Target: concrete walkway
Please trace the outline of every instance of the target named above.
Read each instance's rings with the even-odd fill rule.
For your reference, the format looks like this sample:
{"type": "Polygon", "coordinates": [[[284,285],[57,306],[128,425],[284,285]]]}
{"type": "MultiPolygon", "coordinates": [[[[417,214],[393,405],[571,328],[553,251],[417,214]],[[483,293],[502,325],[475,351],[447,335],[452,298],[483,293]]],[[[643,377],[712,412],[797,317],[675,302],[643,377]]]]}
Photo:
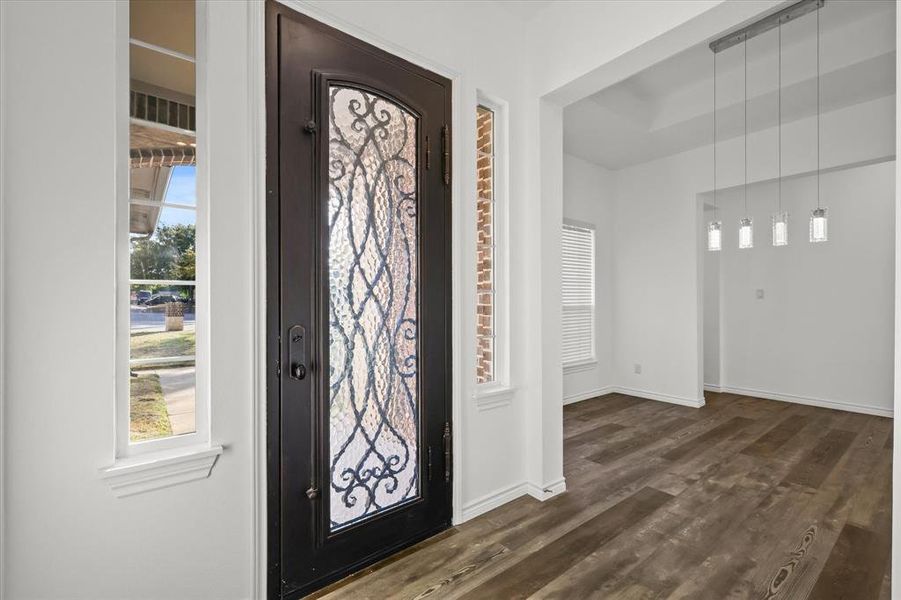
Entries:
{"type": "Polygon", "coordinates": [[[195,366],[161,369],[150,371],[159,375],[162,390],[166,404],[173,435],[191,433],[195,432],[195,366]]]}

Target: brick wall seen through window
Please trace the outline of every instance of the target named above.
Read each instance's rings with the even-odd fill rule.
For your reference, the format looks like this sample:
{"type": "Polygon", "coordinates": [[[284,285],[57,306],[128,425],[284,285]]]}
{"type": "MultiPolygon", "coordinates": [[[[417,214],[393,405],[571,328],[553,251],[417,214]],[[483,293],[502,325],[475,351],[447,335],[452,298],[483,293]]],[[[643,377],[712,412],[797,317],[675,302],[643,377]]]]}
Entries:
{"type": "Polygon", "coordinates": [[[496,376],[495,355],[496,334],[495,295],[494,176],[494,112],[483,106],[477,106],[477,113],[477,341],[476,372],[478,384],[494,382],[496,376]]]}

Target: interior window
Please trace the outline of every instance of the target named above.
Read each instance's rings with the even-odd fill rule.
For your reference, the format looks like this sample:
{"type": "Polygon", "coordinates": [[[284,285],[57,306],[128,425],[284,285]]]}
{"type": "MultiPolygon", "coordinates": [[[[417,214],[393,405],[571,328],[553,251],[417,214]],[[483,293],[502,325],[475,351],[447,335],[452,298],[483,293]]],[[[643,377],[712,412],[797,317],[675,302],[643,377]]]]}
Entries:
{"type": "Polygon", "coordinates": [[[594,360],[594,321],[595,303],[594,280],[595,231],[591,227],[565,223],[562,232],[562,360],[564,367],[594,360]]]}

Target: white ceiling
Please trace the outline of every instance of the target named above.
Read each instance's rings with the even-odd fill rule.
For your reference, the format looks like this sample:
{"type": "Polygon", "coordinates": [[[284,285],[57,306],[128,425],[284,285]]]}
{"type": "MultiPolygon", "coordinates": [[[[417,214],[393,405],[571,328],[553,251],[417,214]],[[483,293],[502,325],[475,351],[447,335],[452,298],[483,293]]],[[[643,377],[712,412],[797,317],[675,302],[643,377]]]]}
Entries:
{"type": "Polygon", "coordinates": [[[557,0],[492,0],[492,3],[497,6],[523,21],[529,21],[542,11],[555,2],[557,0]]]}
{"type": "MultiPolygon", "coordinates": [[[[709,144],[713,133],[713,54],[705,44],[689,49],[564,109],[564,151],[614,170],[709,144]]],[[[895,2],[883,0],[828,0],[820,13],[821,111],[826,112],[895,93],[895,2]]],[[[816,16],[815,12],[782,27],[782,118],[784,123],[816,113],[816,16]]],[[[778,29],[747,41],[748,128],[751,132],[776,125],[778,117],[778,29]]],[[[739,45],[717,54],[717,137],[720,141],[744,134],[744,47],[739,45]]]]}

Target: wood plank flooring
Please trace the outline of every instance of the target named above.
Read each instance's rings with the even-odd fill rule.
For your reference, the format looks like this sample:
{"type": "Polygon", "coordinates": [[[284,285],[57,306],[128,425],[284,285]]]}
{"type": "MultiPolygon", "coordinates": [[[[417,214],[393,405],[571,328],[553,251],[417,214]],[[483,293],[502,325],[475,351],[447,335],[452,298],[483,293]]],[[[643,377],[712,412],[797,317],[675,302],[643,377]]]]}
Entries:
{"type": "Polygon", "coordinates": [[[566,492],[543,503],[524,496],[317,593],[320,598],[425,599],[599,598],[628,600],[665,598],[801,600],[820,599],[888,600],[891,596],[890,559],[892,444],[890,419],[726,394],[708,394],[705,408],[695,409],[613,394],[564,407],[566,492]]]}

